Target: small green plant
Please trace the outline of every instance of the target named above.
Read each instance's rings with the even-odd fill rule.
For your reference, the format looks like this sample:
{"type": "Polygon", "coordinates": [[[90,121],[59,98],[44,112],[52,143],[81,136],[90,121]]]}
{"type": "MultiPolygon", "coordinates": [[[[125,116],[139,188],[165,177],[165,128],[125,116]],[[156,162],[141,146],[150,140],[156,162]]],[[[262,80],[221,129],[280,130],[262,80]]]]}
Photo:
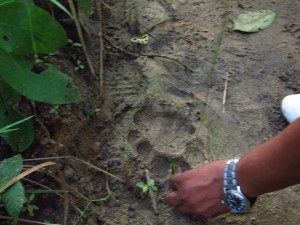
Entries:
{"type": "Polygon", "coordinates": [[[38,54],[34,54],[34,63],[36,64],[40,64],[45,62],[45,58],[44,57],[40,57],[38,54]]]}
{"type": "Polygon", "coordinates": [[[81,47],[83,46],[79,43],[75,42],[71,39],[68,39],[68,43],[72,46],[70,47],[81,47]]]}
{"type": "Polygon", "coordinates": [[[54,105],[50,108],[49,113],[52,114],[58,114],[58,111],[60,106],[58,105],[54,105]]]}
{"type": "Polygon", "coordinates": [[[175,158],[172,158],[171,163],[171,169],[173,174],[176,174],[177,168],[177,162],[175,158]]]}
{"type": "Polygon", "coordinates": [[[76,71],[77,71],[81,70],[85,68],[85,66],[83,65],[81,60],[77,59],[76,61],[76,65],[74,69],[76,71]]]}
{"type": "Polygon", "coordinates": [[[148,179],[146,183],[145,183],[141,181],[142,182],[137,182],[136,185],[138,187],[142,190],[143,193],[147,193],[150,188],[154,191],[158,191],[158,189],[156,185],[155,186],[155,181],[153,179],[149,179],[149,181],[148,179]]]}
{"type": "Polygon", "coordinates": [[[100,108],[95,106],[95,107],[92,108],[89,112],[89,116],[91,116],[101,111],[101,109],[100,108]]]}
{"type": "Polygon", "coordinates": [[[27,212],[30,216],[34,216],[34,211],[39,209],[37,205],[33,204],[33,202],[35,198],[35,194],[33,193],[32,192],[29,196],[25,196],[25,201],[23,207],[22,212],[27,212]]]}

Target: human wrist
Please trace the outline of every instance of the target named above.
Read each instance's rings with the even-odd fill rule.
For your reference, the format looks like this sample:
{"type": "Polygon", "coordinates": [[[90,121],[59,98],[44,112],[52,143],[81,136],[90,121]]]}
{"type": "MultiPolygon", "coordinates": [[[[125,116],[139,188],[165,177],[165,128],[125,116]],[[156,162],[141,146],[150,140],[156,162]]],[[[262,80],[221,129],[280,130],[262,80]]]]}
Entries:
{"type": "Polygon", "coordinates": [[[236,169],[237,177],[237,181],[241,188],[241,190],[244,194],[246,196],[251,199],[257,198],[260,195],[258,186],[259,187],[257,182],[255,182],[255,178],[251,176],[254,172],[251,167],[255,164],[250,160],[252,159],[246,159],[248,158],[244,157],[240,159],[236,169]]]}

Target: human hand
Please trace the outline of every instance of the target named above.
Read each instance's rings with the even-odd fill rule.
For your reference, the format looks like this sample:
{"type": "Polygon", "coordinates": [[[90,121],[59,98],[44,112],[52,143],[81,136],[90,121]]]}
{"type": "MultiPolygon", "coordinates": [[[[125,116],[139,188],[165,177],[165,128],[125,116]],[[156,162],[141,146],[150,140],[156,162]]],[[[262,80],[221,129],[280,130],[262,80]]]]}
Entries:
{"type": "Polygon", "coordinates": [[[223,181],[224,171],[227,160],[220,160],[192,169],[183,173],[172,176],[170,180],[170,185],[173,190],[173,192],[168,193],[166,197],[167,204],[173,207],[179,212],[183,214],[189,215],[199,219],[205,219],[213,217],[229,211],[226,205],[222,203],[222,200],[224,195],[223,188],[223,181]]]}

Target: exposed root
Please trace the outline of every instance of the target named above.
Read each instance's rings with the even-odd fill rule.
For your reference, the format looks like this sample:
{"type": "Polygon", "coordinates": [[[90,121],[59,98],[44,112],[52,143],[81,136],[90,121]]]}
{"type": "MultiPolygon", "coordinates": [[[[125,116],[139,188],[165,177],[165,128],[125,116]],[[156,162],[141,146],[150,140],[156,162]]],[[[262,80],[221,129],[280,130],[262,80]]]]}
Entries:
{"type": "Polygon", "coordinates": [[[184,67],[186,71],[193,72],[193,70],[188,66],[179,60],[168,56],[156,54],[140,54],[131,52],[125,49],[115,45],[109,40],[104,36],[103,35],[103,40],[104,40],[112,47],[116,49],[120,52],[127,55],[131,56],[135,58],[137,58],[141,56],[149,57],[150,58],[154,58],[158,57],[163,58],[170,60],[172,60],[178,63],[184,67]]]}

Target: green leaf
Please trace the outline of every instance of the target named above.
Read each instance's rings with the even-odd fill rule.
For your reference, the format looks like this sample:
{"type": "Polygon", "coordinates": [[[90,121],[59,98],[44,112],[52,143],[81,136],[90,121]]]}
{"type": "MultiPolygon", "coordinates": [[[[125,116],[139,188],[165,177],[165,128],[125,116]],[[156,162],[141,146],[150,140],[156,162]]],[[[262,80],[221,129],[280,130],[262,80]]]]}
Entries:
{"type": "Polygon", "coordinates": [[[275,20],[276,14],[274,11],[268,10],[260,10],[262,11],[250,12],[239,15],[237,19],[234,22],[233,26],[233,30],[237,30],[245,32],[257,32],[261,30],[263,30],[270,26],[273,22],[275,20]]]}
{"type": "Polygon", "coordinates": [[[143,193],[146,193],[148,190],[148,186],[145,185],[142,189],[143,193]]]}
{"type": "Polygon", "coordinates": [[[13,106],[17,104],[20,100],[21,99],[21,95],[4,82],[0,80],[0,93],[1,97],[8,105],[13,106]]]}
{"type": "MultiPolygon", "coordinates": [[[[15,126],[16,130],[7,133],[1,134],[1,136],[11,147],[14,151],[20,152],[25,150],[32,144],[34,137],[34,132],[33,125],[31,120],[27,120],[15,126]]],[[[26,115],[22,113],[14,107],[6,103],[8,102],[7,101],[3,100],[7,98],[3,97],[4,93],[0,93],[0,127],[3,128],[3,127],[11,125],[17,121],[23,120],[27,118],[27,116],[26,115]]],[[[1,83],[0,81],[0,85],[1,87],[1,83]]]]}
{"type": "Polygon", "coordinates": [[[28,200],[30,203],[33,199],[34,201],[35,195],[36,194],[30,194],[28,198],[28,200]]]}
{"type": "Polygon", "coordinates": [[[144,186],[147,186],[142,182],[137,182],[136,185],[138,187],[142,189],[143,189],[144,186]]]}
{"type": "Polygon", "coordinates": [[[149,179],[148,181],[147,179],[147,186],[151,187],[151,185],[152,187],[155,183],[153,179],[149,179]]]}
{"type": "Polygon", "coordinates": [[[154,191],[158,191],[158,187],[156,186],[152,186],[152,190],[154,191]]]}
{"type": "Polygon", "coordinates": [[[7,185],[11,180],[13,178],[4,177],[6,178],[1,179],[0,182],[0,189],[1,189],[7,185]]]}
{"type": "Polygon", "coordinates": [[[32,1],[24,0],[16,0],[11,2],[7,1],[0,1],[0,48],[1,48],[8,52],[12,52],[16,54],[41,53],[50,53],[55,51],[62,45],[67,42],[67,38],[66,33],[62,26],[51,17],[47,12],[33,4],[32,1]]]}
{"type": "Polygon", "coordinates": [[[33,214],[34,210],[38,210],[39,208],[35,205],[31,205],[31,204],[27,206],[27,210],[31,216],[34,216],[34,212],[33,214]]]}
{"type": "MultiPolygon", "coordinates": [[[[16,155],[16,156],[6,159],[0,162],[0,180],[2,180],[6,178],[9,180],[10,180],[20,174],[22,170],[23,166],[23,161],[21,156],[20,155],[16,155]]],[[[0,185],[0,186],[4,186],[2,185],[0,185]]]]}
{"type": "Polygon", "coordinates": [[[53,104],[62,104],[81,101],[77,89],[68,87],[72,79],[70,77],[56,69],[53,65],[48,65],[48,69],[39,74],[36,74],[30,71],[32,67],[31,63],[27,61],[24,57],[10,54],[0,49],[0,74],[5,82],[18,92],[30,99],[37,101],[53,104]]]}
{"type": "Polygon", "coordinates": [[[21,182],[19,181],[18,181],[9,188],[1,195],[4,206],[7,211],[11,217],[15,220],[16,220],[23,207],[24,201],[25,199],[24,188],[21,182]]]}
{"type": "Polygon", "coordinates": [[[5,5],[14,3],[16,0],[0,0],[0,7],[5,5]]]}

